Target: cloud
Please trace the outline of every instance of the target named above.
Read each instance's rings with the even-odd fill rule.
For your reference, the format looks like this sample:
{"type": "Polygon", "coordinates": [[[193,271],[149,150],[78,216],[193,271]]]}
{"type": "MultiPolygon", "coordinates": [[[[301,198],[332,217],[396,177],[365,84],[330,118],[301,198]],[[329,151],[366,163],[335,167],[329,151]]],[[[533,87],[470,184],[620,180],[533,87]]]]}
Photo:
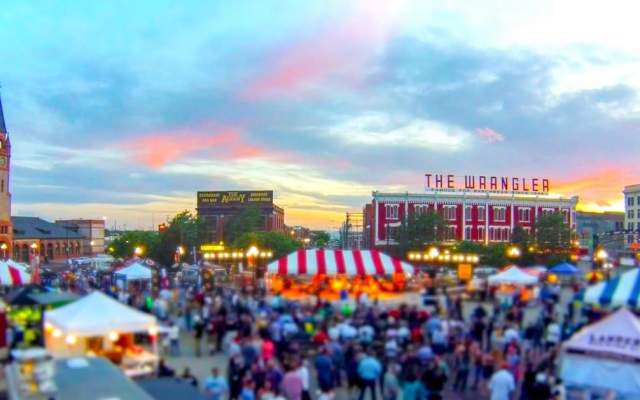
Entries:
{"type": "Polygon", "coordinates": [[[381,113],[370,113],[355,117],[331,129],[329,134],[348,145],[379,146],[394,147],[423,148],[435,151],[452,151],[459,150],[464,147],[465,140],[471,135],[463,129],[434,121],[416,119],[405,121],[392,119],[389,115],[381,113]]]}
{"type": "Polygon", "coordinates": [[[505,139],[504,135],[490,128],[479,128],[475,130],[476,135],[488,143],[494,143],[503,142],[505,139]]]}
{"type": "Polygon", "coordinates": [[[317,91],[327,84],[328,80],[335,79],[344,83],[357,82],[362,79],[363,71],[372,60],[381,53],[388,40],[402,10],[406,2],[399,0],[383,0],[374,4],[362,1],[355,2],[354,10],[342,10],[348,17],[341,17],[339,21],[326,21],[323,28],[302,37],[270,51],[262,68],[248,83],[242,94],[243,98],[250,100],[268,99],[277,96],[288,96],[317,91]]]}

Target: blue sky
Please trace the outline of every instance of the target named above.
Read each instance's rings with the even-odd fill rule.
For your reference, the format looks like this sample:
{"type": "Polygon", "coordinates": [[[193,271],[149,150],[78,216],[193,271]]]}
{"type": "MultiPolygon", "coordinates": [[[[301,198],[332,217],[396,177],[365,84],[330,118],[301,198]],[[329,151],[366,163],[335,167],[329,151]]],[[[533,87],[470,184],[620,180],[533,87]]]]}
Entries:
{"type": "Polygon", "coordinates": [[[635,3],[613,1],[591,5],[576,1],[501,2],[395,1],[324,2],[274,1],[197,2],[144,1],[96,2],[64,1],[32,2],[5,0],[0,10],[0,78],[5,115],[13,146],[12,183],[14,214],[47,217],[108,217],[108,224],[147,227],[180,210],[195,207],[196,190],[274,189],[277,202],[286,209],[286,223],[335,229],[346,211],[360,208],[374,190],[421,191],[425,172],[549,177],[557,193],[580,196],[582,209],[621,209],[621,187],[640,181],[637,155],[640,148],[640,46],[635,3]]]}

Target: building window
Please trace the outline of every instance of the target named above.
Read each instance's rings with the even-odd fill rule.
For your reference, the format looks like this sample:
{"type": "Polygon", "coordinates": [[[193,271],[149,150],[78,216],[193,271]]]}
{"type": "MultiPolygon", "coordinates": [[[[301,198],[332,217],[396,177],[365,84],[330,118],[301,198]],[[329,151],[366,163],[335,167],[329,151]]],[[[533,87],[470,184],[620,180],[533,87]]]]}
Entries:
{"type": "Polygon", "coordinates": [[[5,191],[5,182],[3,178],[1,181],[0,190],[0,192],[4,193],[5,191]]]}
{"type": "Polygon", "coordinates": [[[472,207],[470,206],[465,206],[464,212],[465,216],[465,221],[469,222],[472,221],[472,207]]]}
{"type": "Polygon", "coordinates": [[[565,209],[563,209],[562,212],[563,220],[565,224],[569,224],[569,219],[570,213],[569,215],[569,210],[565,209]]]}
{"type": "Polygon", "coordinates": [[[640,196],[638,196],[637,199],[637,204],[640,205],[640,196]]]}
{"type": "Polygon", "coordinates": [[[414,208],[415,211],[414,212],[416,216],[426,215],[428,210],[428,207],[430,206],[423,204],[419,205],[415,205],[414,208]]]}
{"type": "Polygon", "coordinates": [[[629,230],[633,230],[634,228],[634,223],[632,222],[628,222],[627,229],[629,230]]]}
{"type": "Polygon", "coordinates": [[[532,234],[531,233],[531,228],[529,227],[523,227],[523,231],[528,235],[532,234]]]}
{"type": "Polygon", "coordinates": [[[518,211],[519,221],[522,222],[530,222],[530,215],[531,209],[529,208],[519,208],[518,211]]]}
{"type": "Polygon", "coordinates": [[[446,227],[445,234],[445,240],[448,241],[455,241],[456,239],[456,226],[454,225],[449,225],[446,227]]]}
{"type": "MultiPolygon", "coordinates": [[[[631,196],[627,198],[627,205],[629,206],[633,206],[634,204],[634,197],[631,196]]],[[[640,203],[640,197],[638,198],[639,200],[639,205],[640,203]]]]}
{"type": "Polygon", "coordinates": [[[634,211],[635,210],[631,209],[627,211],[627,215],[629,219],[633,219],[634,217],[634,211]]]}
{"type": "Polygon", "coordinates": [[[553,215],[555,212],[556,211],[552,208],[542,208],[542,215],[545,216],[553,215]]]}
{"type": "Polygon", "coordinates": [[[502,241],[506,241],[505,242],[510,240],[510,228],[502,228],[502,241]]]}
{"type": "Polygon", "coordinates": [[[448,221],[456,220],[456,206],[444,206],[444,216],[445,220],[450,220],[448,221]]]}
{"type": "Polygon", "coordinates": [[[398,219],[399,211],[399,205],[385,205],[386,215],[386,219],[398,219]]]}
{"type": "Polygon", "coordinates": [[[465,228],[464,235],[464,240],[472,240],[472,229],[470,226],[466,226],[465,228]]]}
{"type": "Polygon", "coordinates": [[[478,221],[481,222],[485,221],[485,212],[486,214],[485,206],[479,206],[477,207],[478,217],[478,221]]]}
{"type": "Polygon", "coordinates": [[[494,213],[493,217],[494,221],[499,222],[505,222],[506,220],[506,207],[493,207],[493,213],[494,213]]]}

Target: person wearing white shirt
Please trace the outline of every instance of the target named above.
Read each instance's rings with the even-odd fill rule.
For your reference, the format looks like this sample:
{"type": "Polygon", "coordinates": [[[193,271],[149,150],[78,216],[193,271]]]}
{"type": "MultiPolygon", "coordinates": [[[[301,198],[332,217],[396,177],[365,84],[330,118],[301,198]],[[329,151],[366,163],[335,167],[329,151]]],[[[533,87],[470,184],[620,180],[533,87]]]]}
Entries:
{"type": "Polygon", "coordinates": [[[299,376],[302,382],[303,390],[303,394],[302,399],[310,399],[309,389],[310,381],[309,369],[308,368],[305,361],[302,361],[296,372],[299,376]]]}
{"type": "Polygon", "coordinates": [[[489,384],[489,388],[491,395],[489,400],[511,400],[512,394],[515,389],[515,381],[513,376],[508,370],[506,365],[503,365],[501,369],[494,373],[490,379],[489,384]]]}

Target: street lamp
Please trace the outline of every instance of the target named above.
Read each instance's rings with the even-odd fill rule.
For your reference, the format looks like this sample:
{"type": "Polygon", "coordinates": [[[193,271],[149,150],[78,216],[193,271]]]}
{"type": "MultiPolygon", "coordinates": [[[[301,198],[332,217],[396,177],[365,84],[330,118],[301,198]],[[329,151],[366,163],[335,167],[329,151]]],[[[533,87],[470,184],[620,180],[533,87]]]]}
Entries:
{"type": "Polygon", "coordinates": [[[507,250],[507,256],[511,258],[517,258],[521,256],[521,250],[516,246],[510,246],[507,250]]]}
{"type": "Polygon", "coordinates": [[[7,258],[6,253],[8,247],[6,243],[2,243],[0,246],[0,248],[2,251],[2,255],[3,259],[5,259],[7,258]]]}
{"type": "Polygon", "coordinates": [[[134,255],[138,257],[140,257],[143,253],[143,248],[139,246],[136,246],[134,249],[134,255]]]}

